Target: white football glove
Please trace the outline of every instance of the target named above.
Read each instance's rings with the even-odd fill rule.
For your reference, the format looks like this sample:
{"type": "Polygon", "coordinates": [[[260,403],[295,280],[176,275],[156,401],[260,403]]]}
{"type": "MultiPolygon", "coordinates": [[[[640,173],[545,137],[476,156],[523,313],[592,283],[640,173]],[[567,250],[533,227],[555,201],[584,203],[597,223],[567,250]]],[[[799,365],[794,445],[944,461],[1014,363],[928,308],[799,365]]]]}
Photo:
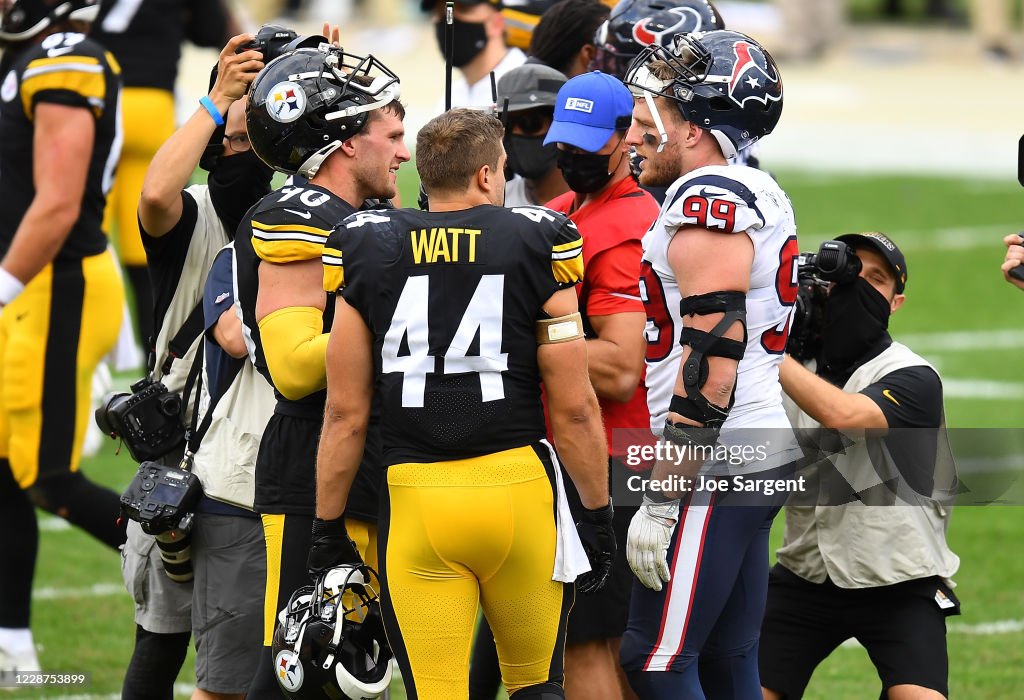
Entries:
{"type": "Polygon", "coordinates": [[[664,502],[655,502],[645,496],[639,510],[632,519],[628,531],[626,554],[628,564],[641,583],[648,588],[658,591],[662,591],[662,583],[670,581],[670,573],[667,561],[667,552],[675,526],[678,520],[680,503],[678,499],[664,502]]]}

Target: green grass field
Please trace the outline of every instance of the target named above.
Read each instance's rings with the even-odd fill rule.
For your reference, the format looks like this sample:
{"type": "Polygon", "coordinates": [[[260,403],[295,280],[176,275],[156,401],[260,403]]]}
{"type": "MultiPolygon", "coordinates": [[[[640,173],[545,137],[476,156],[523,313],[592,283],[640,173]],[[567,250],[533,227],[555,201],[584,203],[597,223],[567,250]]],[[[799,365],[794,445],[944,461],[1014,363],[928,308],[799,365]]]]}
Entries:
{"type": "MultiPolygon", "coordinates": [[[[905,177],[814,175],[784,172],[777,174],[794,201],[803,250],[816,248],[820,240],[849,231],[883,230],[905,249],[909,266],[908,302],[893,320],[894,335],[912,337],[929,348],[924,353],[939,366],[947,383],[956,379],[957,392],[946,400],[948,424],[955,427],[1020,428],[1024,402],[1012,389],[1024,386],[1024,348],[1013,334],[1024,328],[1024,295],[1003,282],[998,269],[1003,253],[999,238],[1024,226],[1024,192],[1015,183],[905,177]],[[956,342],[940,334],[957,333],[956,342]]],[[[121,585],[118,557],[74,529],[58,529],[55,519],[42,515],[43,531],[32,620],[43,666],[50,672],[89,672],[89,685],[13,691],[6,697],[119,697],[120,682],[133,645],[132,606],[121,585]]],[[[960,508],[953,517],[949,540],[962,559],[957,591],[963,603],[964,616],[954,619],[950,638],[952,697],[974,700],[1021,698],[1024,674],[1024,559],[1020,555],[1020,533],[1024,526],[1024,508],[992,506],[960,508]],[[1013,620],[1002,633],[986,634],[979,624],[1013,620]]],[[[820,668],[807,697],[811,700],[861,700],[878,696],[878,682],[862,647],[842,647],[820,668]]],[[[82,468],[92,477],[120,491],[130,479],[135,467],[126,453],[115,457],[110,445],[101,456],[88,460],[82,468]]],[[[402,178],[403,201],[408,205],[416,201],[413,167],[405,166],[402,178]]],[[[193,676],[191,655],[179,679],[182,697],[193,676]]],[[[400,688],[392,697],[403,698],[400,688]]]]}

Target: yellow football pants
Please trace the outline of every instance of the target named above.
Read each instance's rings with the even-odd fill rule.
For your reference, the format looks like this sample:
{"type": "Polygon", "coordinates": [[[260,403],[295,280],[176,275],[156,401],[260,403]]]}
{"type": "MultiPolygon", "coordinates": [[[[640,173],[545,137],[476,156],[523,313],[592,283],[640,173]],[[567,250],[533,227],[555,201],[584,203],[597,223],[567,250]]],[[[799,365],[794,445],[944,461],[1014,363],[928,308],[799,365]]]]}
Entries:
{"type": "Polygon", "coordinates": [[[552,581],[556,539],[552,467],[530,446],[470,459],[426,464],[397,464],[387,469],[388,505],[381,514],[379,543],[384,593],[382,605],[389,641],[402,669],[408,695],[423,700],[460,700],[468,697],[468,669],[477,611],[480,604],[494,633],[504,684],[510,693],[527,686],[563,680],[565,623],[573,601],[573,586],[552,581]]]}
{"type": "Polygon", "coordinates": [[[173,94],[167,91],[153,88],[125,88],[122,93],[122,113],[124,141],[112,188],[108,195],[103,229],[114,239],[122,263],[127,266],[145,266],[147,262],[138,227],[138,207],[145,174],[154,155],[175,130],[175,114],[173,94]]]}
{"type": "Polygon", "coordinates": [[[110,250],[79,260],[58,260],[46,266],[11,304],[0,310],[0,457],[8,457],[16,481],[24,489],[32,486],[43,475],[77,471],[88,420],[92,419],[90,408],[92,375],[99,361],[113,348],[119,332],[124,295],[123,284],[110,250]]]}

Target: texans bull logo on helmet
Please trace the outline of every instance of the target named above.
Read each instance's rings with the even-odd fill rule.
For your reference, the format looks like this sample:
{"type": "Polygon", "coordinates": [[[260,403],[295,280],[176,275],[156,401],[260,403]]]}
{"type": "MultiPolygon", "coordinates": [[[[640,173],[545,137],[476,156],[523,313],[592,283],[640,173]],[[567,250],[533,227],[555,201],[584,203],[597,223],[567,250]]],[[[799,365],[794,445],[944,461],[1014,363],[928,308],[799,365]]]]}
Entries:
{"type": "Polygon", "coordinates": [[[778,71],[773,66],[769,67],[768,60],[761,48],[746,41],[737,41],[733,47],[736,58],[728,85],[728,96],[741,107],[749,100],[756,100],[767,106],[769,102],[782,100],[782,85],[778,71]]]}
{"type": "Polygon", "coordinates": [[[687,7],[670,8],[656,16],[646,18],[635,23],[632,30],[633,38],[642,46],[648,46],[658,44],[667,46],[672,36],[678,33],[692,33],[701,28],[703,20],[701,16],[695,9],[687,7]],[[666,21],[668,13],[676,16],[675,21],[671,24],[666,21]]]}

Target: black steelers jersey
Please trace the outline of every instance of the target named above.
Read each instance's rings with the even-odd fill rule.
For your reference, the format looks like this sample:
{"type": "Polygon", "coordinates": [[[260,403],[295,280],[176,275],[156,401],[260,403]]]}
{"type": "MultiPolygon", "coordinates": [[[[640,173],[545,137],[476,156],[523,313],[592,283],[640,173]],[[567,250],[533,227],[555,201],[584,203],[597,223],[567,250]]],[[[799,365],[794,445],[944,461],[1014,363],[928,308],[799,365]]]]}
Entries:
{"type": "Polygon", "coordinates": [[[0,254],[6,252],[25,213],[35,196],[33,138],[35,109],[42,102],[86,108],[95,118],[95,138],[80,213],[56,259],[75,259],[100,253],[107,248],[107,239],[101,228],[107,192],[111,185],[122,142],[119,113],[120,80],[118,63],[100,45],[79,33],[58,33],[48,36],[40,43],[16,52],[9,50],[0,62],[0,211],[0,254]]]}
{"type": "Polygon", "coordinates": [[[123,82],[126,87],[150,87],[173,91],[181,52],[181,44],[187,38],[197,45],[212,48],[221,48],[227,36],[227,16],[221,0],[102,0],[99,14],[89,35],[112,52],[124,69],[123,82]]]}
{"type": "Polygon", "coordinates": [[[404,210],[358,212],[333,230],[324,251],[325,290],[340,293],[361,315],[374,335],[377,400],[380,405],[385,464],[440,461],[478,456],[536,442],[545,435],[537,359],[536,322],[544,317],[542,306],[554,292],[583,280],[582,239],[574,224],[562,215],[540,207],[504,208],[486,205],[459,211],[438,213],[404,210]]]}
{"type": "MultiPolygon", "coordinates": [[[[273,384],[262,348],[256,316],[256,302],[258,290],[258,267],[261,260],[273,263],[284,263],[320,259],[330,230],[356,209],[324,188],[307,183],[300,186],[287,186],[267,195],[248,212],[234,240],[236,252],[236,295],[242,311],[243,334],[251,359],[258,370],[273,384]]],[[[322,390],[296,401],[290,401],[278,394],[278,404],[290,404],[296,410],[308,405],[311,416],[321,417],[326,394],[322,390]]],[[[329,332],[334,310],[333,300],[329,299],[324,311],[323,330],[329,332]]]]}

